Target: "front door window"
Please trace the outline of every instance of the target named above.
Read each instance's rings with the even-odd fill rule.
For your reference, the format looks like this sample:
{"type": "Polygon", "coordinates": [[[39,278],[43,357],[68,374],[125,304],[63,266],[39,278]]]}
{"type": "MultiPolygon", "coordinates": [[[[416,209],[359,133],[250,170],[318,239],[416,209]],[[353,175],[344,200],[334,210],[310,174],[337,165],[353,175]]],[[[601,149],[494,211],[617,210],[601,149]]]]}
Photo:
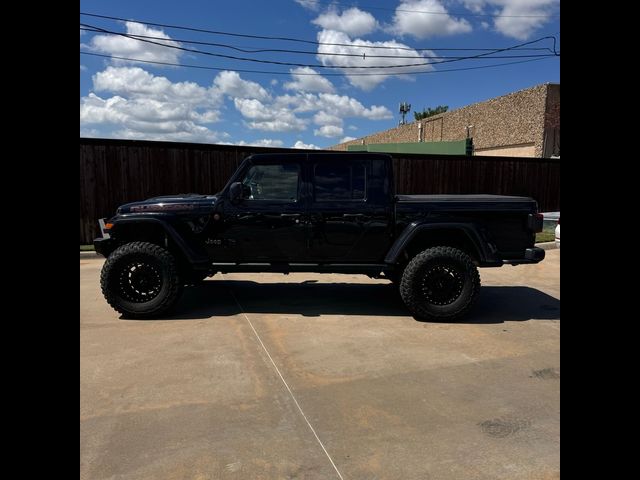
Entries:
{"type": "Polygon", "coordinates": [[[281,201],[296,202],[299,195],[299,164],[275,164],[273,165],[254,165],[247,172],[242,182],[245,187],[246,200],[258,200],[281,201]]]}

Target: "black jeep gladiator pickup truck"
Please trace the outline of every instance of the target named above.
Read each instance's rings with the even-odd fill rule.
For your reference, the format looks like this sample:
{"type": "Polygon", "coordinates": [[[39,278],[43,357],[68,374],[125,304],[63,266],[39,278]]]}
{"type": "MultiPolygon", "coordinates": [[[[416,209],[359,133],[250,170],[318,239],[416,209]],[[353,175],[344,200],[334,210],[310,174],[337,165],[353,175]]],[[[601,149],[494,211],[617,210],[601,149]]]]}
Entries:
{"type": "Polygon", "coordinates": [[[297,153],[293,154],[256,154],[245,159],[221,192],[214,195],[185,194],[157,197],[120,206],[113,218],[101,220],[102,237],[94,240],[95,250],[107,258],[101,273],[101,289],[108,303],[118,312],[131,317],[153,317],[164,313],[176,303],[185,285],[191,285],[218,272],[310,272],[364,274],[374,278],[387,278],[399,287],[400,294],[409,311],[418,319],[451,321],[460,317],[468,310],[479,291],[480,280],[477,268],[541,262],[546,252],[534,246],[535,233],[542,230],[542,215],[538,213],[536,200],[524,197],[488,195],[401,195],[395,194],[392,161],[389,155],[365,153],[297,153]]]}

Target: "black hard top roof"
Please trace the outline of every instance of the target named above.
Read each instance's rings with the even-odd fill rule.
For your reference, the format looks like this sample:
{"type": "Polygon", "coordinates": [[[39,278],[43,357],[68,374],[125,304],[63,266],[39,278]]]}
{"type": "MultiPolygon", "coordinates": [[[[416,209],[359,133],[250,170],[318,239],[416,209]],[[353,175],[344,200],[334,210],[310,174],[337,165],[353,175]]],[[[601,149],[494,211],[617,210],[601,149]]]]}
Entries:
{"type": "Polygon", "coordinates": [[[361,159],[364,157],[371,159],[388,160],[392,159],[391,155],[382,153],[358,152],[337,152],[318,152],[282,153],[275,153],[253,154],[247,157],[247,159],[258,160],[276,160],[284,158],[296,158],[300,160],[319,158],[325,159],[330,158],[334,158],[342,160],[357,159],[361,159]]]}

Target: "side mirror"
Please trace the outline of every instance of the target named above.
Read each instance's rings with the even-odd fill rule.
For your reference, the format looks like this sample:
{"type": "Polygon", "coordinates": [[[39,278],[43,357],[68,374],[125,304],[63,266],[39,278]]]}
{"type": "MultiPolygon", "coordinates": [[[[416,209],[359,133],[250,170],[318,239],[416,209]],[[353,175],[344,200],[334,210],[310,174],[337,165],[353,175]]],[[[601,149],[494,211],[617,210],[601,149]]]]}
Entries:
{"type": "Polygon", "coordinates": [[[242,200],[243,196],[243,184],[240,182],[235,182],[230,185],[229,194],[230,192],[230,199],[232,203],[237,203],[242,200]]]}

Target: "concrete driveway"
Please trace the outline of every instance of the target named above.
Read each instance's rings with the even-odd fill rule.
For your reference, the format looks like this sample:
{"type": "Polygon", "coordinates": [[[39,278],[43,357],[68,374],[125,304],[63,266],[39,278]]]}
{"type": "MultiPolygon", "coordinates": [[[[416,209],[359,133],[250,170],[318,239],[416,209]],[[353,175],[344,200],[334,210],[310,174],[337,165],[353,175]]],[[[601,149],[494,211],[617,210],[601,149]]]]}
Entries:
{"type": "Polygon", "coordinates": [[[173,316],[159,320],[124,320],[105,303],[99,288],[100,258],[80,258],[80,353],[81,479],[438,479],[559,479],[559,341],[560,331],[559,250],[550,250],[542,264],[481,270],[483,288],[475,306],[463,323],[421,323],[409,316],[389,282],[359,276],[307,274],[222,274],[186,291],[173,316]]]}

